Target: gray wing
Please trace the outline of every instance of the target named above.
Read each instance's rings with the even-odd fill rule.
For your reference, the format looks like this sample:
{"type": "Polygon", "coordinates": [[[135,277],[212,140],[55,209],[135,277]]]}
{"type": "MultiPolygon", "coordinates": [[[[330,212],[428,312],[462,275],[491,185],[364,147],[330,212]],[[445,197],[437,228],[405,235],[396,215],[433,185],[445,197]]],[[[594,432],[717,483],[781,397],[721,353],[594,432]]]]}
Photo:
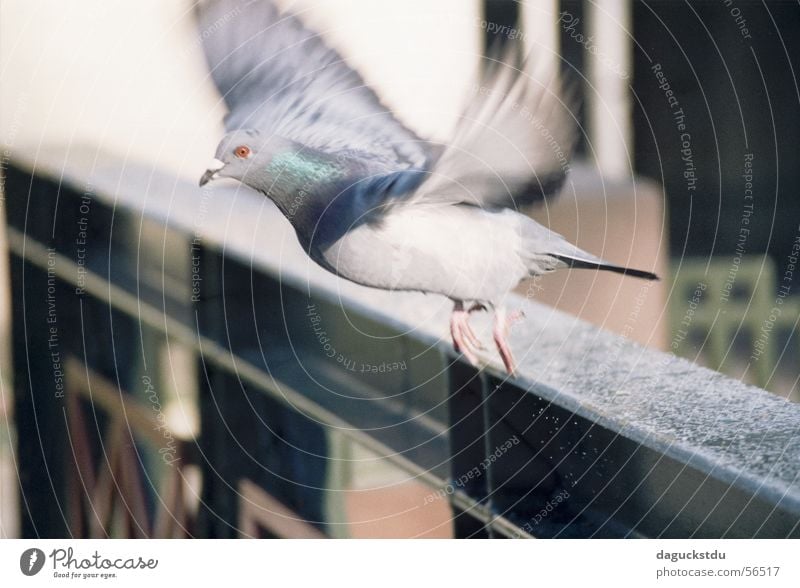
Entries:
{"type": "Polygon", "coordinates": [[[575,92],[565,89],[562,79],[551,72],[525,73],[530,70],[523,64],[517,65],[510,54],[493,60],[493,65],[473,87],[472,99],[462,113],[453,137],[431,157],[429,166],[423,170],[405,170],[378,177],[360,187],[363,192],[371,193],[371,202],[381,202],[378,216],[386,214],[396,206],[455,205],[468,205],[491,209],[504,208],[517,208],[558,192],[565,181],[577,135],[575,92]],[[391,188],[380,192],[385,185],[391,188]]]}
{"type": "Polygon", "coordinates": [[[566,178],[570,159],[577,137],[576,112],[574,92],[565,90],[561,77],[551,72],[527,73],[524,65],[516,67],[510,59],[503,63],[496,63],[473,88],[474,98],[461,115],[455,134],[431,170],[430,176],[419,188],[411,199],[413,203],[437,203],[448,202],[470,204],[485,207],[516,207],[523,200],[549,195],[558,191],[566,178]]]}
{"type": "Polygon", "coordinates": [[[429,157],[429,146],[384,107],[375,93],[335,50],[329,47],[319,35],[305,27],[297,16],[282,13],[268,0],[204,0],[196,6],[200,36],[213,79],[230,112],[224,121],[227,130],[251,128],[267,131],[329,153],[358,151],[392,169],[423,168],[429,157]]]}

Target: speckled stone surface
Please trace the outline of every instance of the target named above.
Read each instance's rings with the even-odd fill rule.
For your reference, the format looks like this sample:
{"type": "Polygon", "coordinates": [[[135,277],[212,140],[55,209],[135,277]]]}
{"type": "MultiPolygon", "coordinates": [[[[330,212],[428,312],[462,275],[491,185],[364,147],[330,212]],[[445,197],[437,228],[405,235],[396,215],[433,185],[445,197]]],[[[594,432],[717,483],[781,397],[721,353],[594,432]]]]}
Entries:
{"type": "MultiPolygon", "coordinates": [[[[508,305],[525,309],[526,319],[515,327],[511,341],[519,362],[518,386],[528,389],[539,383],[536,394],[657,451],[708,473],[721,481],[741,485],[769,502],[782,501],[783,507],[800,514],[800,406],[668,354],[652,351],[534,302],[513,296],[508,305]]],[[[235,183],[218,183],[199,189],[194,178],[186,178],[87,149],[72,149],[67,157],[60,148],[39,153],[35,162],[15,159],[17,164],[35,168],[41,174],[66,181],[82,189],[90,183],[97,198],[114,199],[115,205],[170,222],[209,244],[298,286],[327,294],[333,301],[346,297],[348,305],[371,312],[423,341],[450,352],[447,324],[451,303],[441,297],[377,291],[340,280],[317,267],[302,252],[289,225],[265,198],[235,183]]],[[[489,327],[486,317],[474,316],[475,329],[486,339],[489,327]]],[[[498,357],[486,358],[494,374],[500,374],[498,357]]]]}

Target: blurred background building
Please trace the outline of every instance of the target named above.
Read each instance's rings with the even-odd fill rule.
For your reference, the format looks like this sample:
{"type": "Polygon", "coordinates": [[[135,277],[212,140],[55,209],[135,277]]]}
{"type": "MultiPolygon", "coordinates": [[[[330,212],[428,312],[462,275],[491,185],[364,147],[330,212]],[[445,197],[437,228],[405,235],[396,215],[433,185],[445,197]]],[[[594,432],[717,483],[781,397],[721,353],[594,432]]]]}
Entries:
{"type": "MultiPolygon", "coordinates": [[[[800,351],[797,336],[800,239],[800,149],[800,95],[795,72],[800,51],[800,13],[795,3],[724,0],[717,2],[546,0],[284,0],[281,4],[296,11],[340,50],[406,123],[430,138],[447,139],[487,49],[493,43],[517,44],[521,52],[561,69],[575,80],[581,99],[581,137],[571,178],[561,196],[531,209],[530,214],[588,250],[629,266],[655,267],[665,279],[654,285],[591,273],[563,272],[521,285],[520,293],[577,315],[639,343],[678,354],[797,401],[800,351]]],[[[0,167],[6,167],[15,155],[33,162],[51,145],[114,154],[126,161],[195,181],[220,138],[224,108],[208,76],[189,0],[100,1],[8,0],[0,3],[0,167]]],[[[10,344],[0,344],[2,400],[0,438],[0,535],[14,536],[17,486],[12,455],[10,344]]],[[[10,340],[7,255],[0,256],[0,339],[10,340]]],[[[373,509],[380,509],[386,495],[375,495],[373,509]]],[[[373,498],[352,505],[357,511],[373,498]]],[[[371,534],[366,526],[352,534],[371,534]]],[[[432,515],[447,521],[446,511],[432,515]]]]}

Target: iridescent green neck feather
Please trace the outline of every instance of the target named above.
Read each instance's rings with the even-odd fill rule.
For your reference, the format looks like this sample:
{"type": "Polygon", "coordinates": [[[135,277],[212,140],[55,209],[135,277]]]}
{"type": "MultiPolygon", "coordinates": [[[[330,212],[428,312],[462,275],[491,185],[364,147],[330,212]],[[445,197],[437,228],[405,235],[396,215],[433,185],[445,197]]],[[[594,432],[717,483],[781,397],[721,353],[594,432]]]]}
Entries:
{"type": "Polygon", "coordinates": [[[345,173],[345,166],[322,154],[308,151],[297,152],[285,151],[273,156],[266,170],[271,184],[268,195],[294,224],[295,220],[315,213],[314,203],[320,201],[320,197],[325,197],[330,190],[345,173]]]}

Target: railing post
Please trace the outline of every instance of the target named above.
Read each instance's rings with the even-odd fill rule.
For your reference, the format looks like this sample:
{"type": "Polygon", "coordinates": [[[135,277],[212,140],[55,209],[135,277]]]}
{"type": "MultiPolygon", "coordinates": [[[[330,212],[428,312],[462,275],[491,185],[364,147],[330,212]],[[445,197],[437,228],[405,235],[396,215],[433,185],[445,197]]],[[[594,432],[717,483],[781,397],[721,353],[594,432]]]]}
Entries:
{"type": "Polygon", "coordinates": [[[20,435],[17,442],[17,468],[20,486],[20,537],[56,538],[69,536],[68,516],[65,510],[65,492],[66,465],[70,455],[66,424],[65,381],[63,362],[63,348],[59,349],[58,330],[52,338],[51,326],[58,328],[57,323],[48,323],[48,301],[63,301],[64,288],[56,284],[49,285],[46,271],[33,267],[18,256],[11,254],[13,364],[14,374],[15,424],[20,435]]]}

